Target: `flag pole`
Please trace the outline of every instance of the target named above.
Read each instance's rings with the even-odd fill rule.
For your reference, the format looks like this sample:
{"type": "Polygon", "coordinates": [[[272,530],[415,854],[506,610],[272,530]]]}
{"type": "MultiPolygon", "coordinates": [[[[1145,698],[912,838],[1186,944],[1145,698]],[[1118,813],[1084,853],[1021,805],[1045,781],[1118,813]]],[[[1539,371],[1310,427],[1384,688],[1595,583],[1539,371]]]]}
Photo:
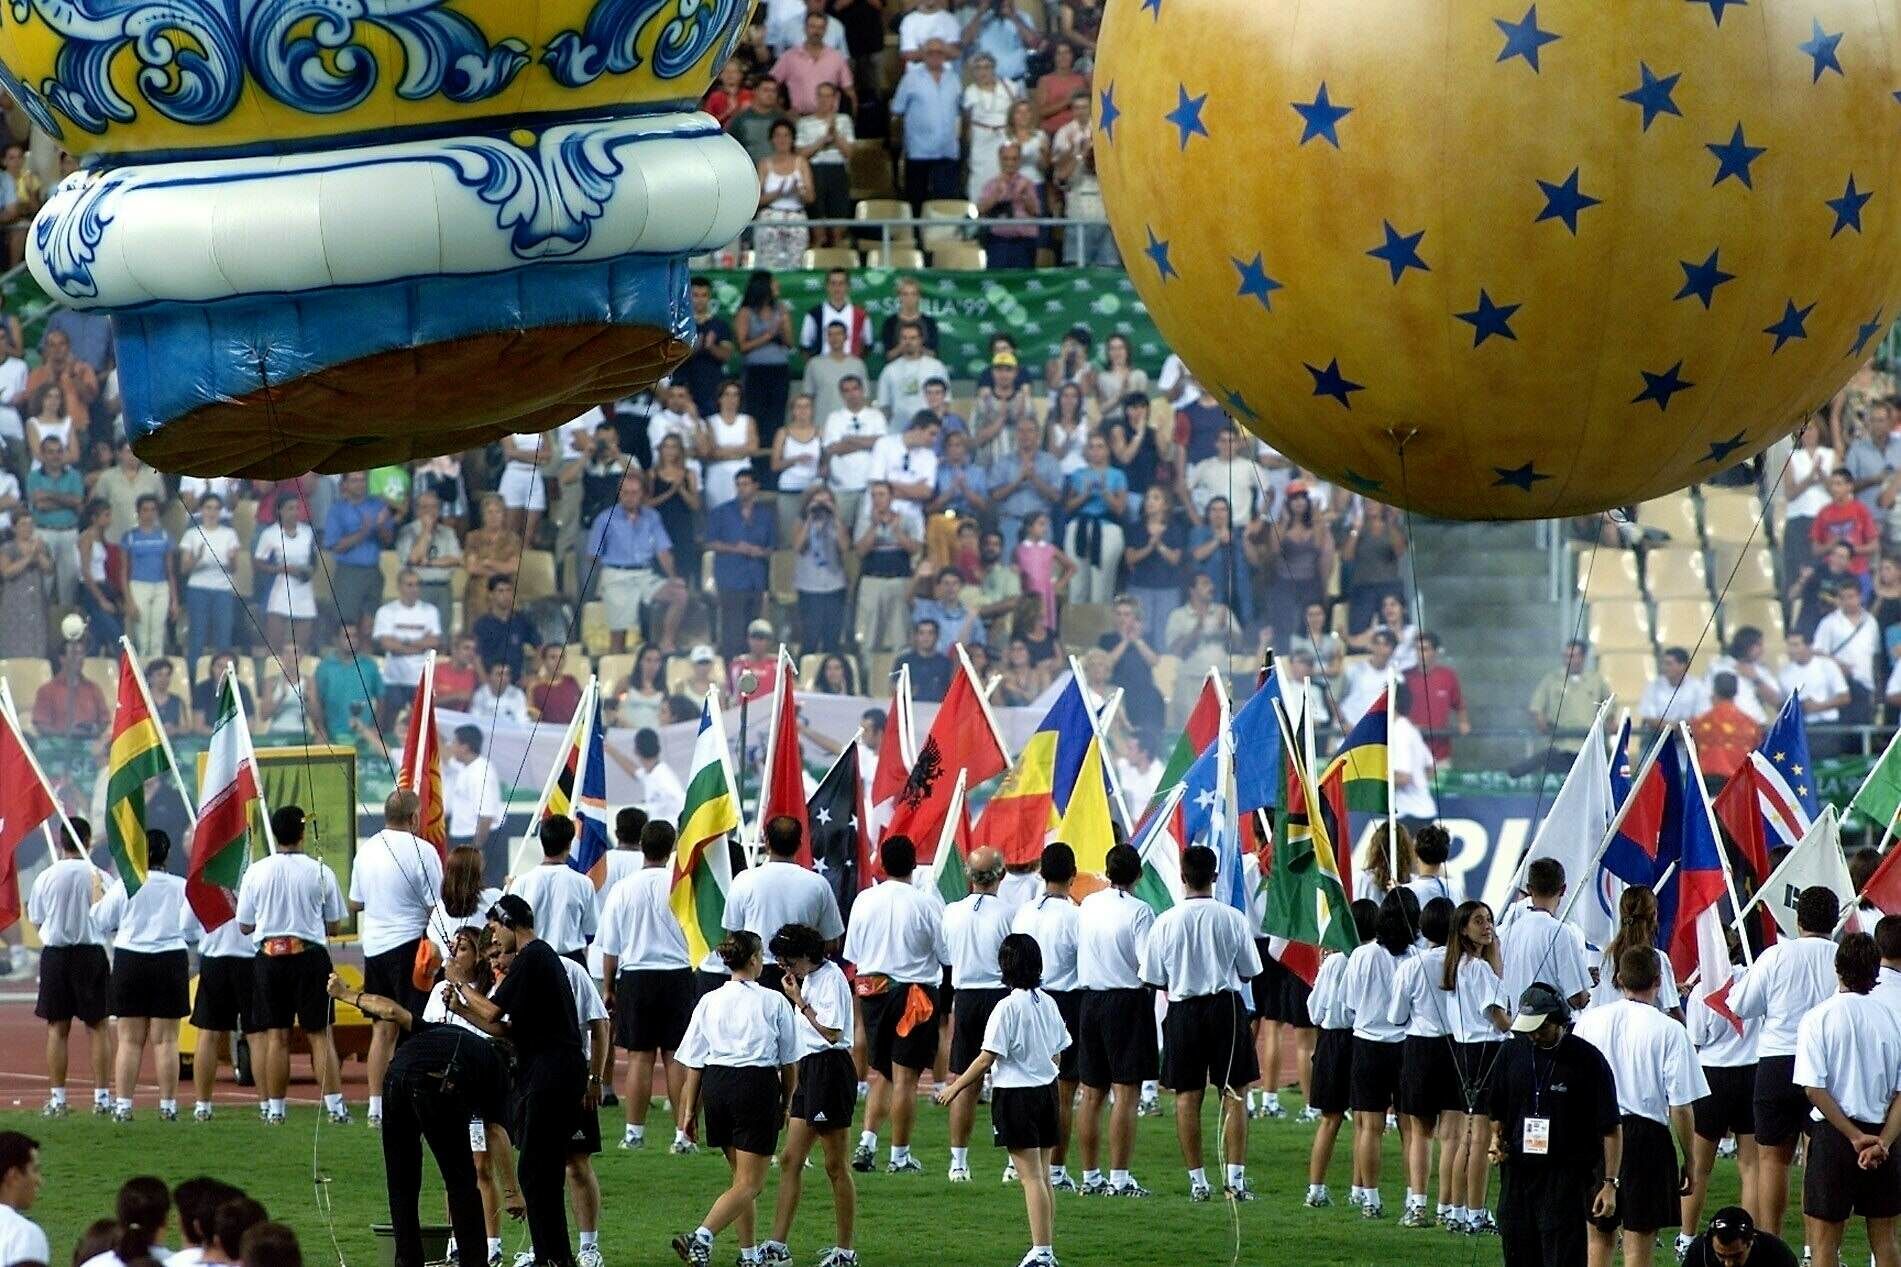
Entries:
{"type": "MultiPolygon", "coordinates": [[[[1754,893],[1749,901],[1738,913],[1731,926],[1741,933],[1743,924],[1748,914],[1761,904],[1765,896],[1773,891],[1775,885],[1794,856],[1794,848],[1790,852],[1783,860],[1764,880],[1754,893]]],[[[1823,816],[1832,816],[1835,812],[1834,805],[1828,804],[1823,807],[1823,816]]],[[[1838,835],[1835,847],[1840,848],[1838,835]]],[[[1817,825],[1823,820],[1817,819],[1817,825]]],[[[1800,843],[1795,848],[1800,848],[1800,843]]],[[[1849,909],[1853,909],[1852,903],[1849,909]]]]}
{"type": "MultiPolygon", "coordinates": [[[[1507,892],[1509,893],[1523,890],[1528,869],[1534,859],[1531,855],[1531,848],[1536,839],[1536,832],[1542,823],[1531,823],[1528,829],[1528,837],[1507,892]]],[[[1590,734],[1597,733],[1600,747],[1604,741],[1604,736],[1598,727],[1614,701],[1608,698],[1600,704],[1597,715],[1587,733],[1587,743],[1590,734]]],[[[1567,883],[1575,882],[1573,878],[1567,877],[1567,883]]],[[[1550,808],[1546,806],[1545,811],[1548,817],[1550,808]]],[[[1570,777],[1567,771],[1566,781],[1570,777]]]]}
{"type": "MultiPolygon", "coordinates": [[[[1397,843],[1397,827],[1393,765],[1389,745],[1385,776],[1386,784],[1386,824],[1388,832],[1389,882],[1396,887],[1401,883],[1399,868],[1399,851],[1397,843]]],[[[1396,674],[1389,662],[1387,672],[1386,699],[1388,734],[1390,739],[1395,718],[1396,674]]]]}
{"type": "Polygon", "coordinates": [[[198,817],[194,801],[185,783],[169,738],[150,692],[136,653],[128,638],[122,635],[119,641],[125,661],[131,672],[166,757],[174,784],[181,797],[190,823],[195,828],[198,817]]]}
{"type": "Polygon", "coordinates": [[[1631,782],[1631,792],[1617,809],[1579,884],[1568,884],[1566,897],[1557,917],[1560,923],[1566,922],[1570,911],[1586,888],[1594,885],[1596,872],[1628,813],[1637,798],[1637,791],[1658,757],[1669,732],[1667,730],[1646,754],[1631,782]]]}
{"type": "Polygon", "coordinates": [[[27,758],[31,770],[46,792],[55,809],[55,813],[68,839],[78,843],[78,836],[54,788],[25,738],[9,683],[4,678],[0,678],[0,708],[27,758]]]}
{"type": "Polygon", "coordinates": [[[565,765],[566,754],[578,739],[584,716],[583,710],[578,709],[571,719],[563,737],[562,744],[544,782],[544,786],[531,812],[530,829],[545,815],[554,790],[557,785],[561,771],[565,765]]]}
{"type": "MultiPolygon", "coordinates": [[[[418,727],[434,727],[434,675],[436,652],[432,649],[425,653],[422,683],[423,689],[421,707],[424,712],[418,727]]],[[[426,741],[416,744],[417,751],[404,753],[405,764],[408,768],[410,789],[418,791],[422,789],[423,771],[423,754],[427,747],[426,741]]]]}
{"type": "Polygon", "coordinates": [[[1125,696],[1120,688],[1102,705],[1105,716],[1099,717],[1090,697],[1090,692],[1076,657],[1072,654],[1069,658],[1071,671],[1078,686],[1099,752],[1103,769],[1113,798],[1112,809],[1119,813],[1126,830],[1133,832],[1136,826],[1119,779],[1105,732],[1125,696]]]}
{"type": "MultiPolygon", "coordinates": [[[[788,684],[796,685],[796,665],[782,642],[778,650],[777,668],[779,676],[774,685],[772,710],[769,721],[759,793],[747,848],[756,856],[756,846],[763,833],[763,818],[771,789],[766,781],[773,777],[777,752],[777,740],[782,717],[782,709],[788,684]]],[[[802,787],[800,801],[804,800],[802,787]]]]}
{"type": "MultiPolygon", "coordinates": [[[[1695,744],[1687,723],[1679,722],[1678,726],[1690,763],[1690,768],[1704,816],[1714,842],[1732,911],[1738,910],[1740,905],[1727,849],[1723,843],[1723,835],[1716,819],[1700,766],[1700,762],[1695,744]]],[[[1746,933],[1739,938],[1745,967],[1754,964],[1746,933]]]]}

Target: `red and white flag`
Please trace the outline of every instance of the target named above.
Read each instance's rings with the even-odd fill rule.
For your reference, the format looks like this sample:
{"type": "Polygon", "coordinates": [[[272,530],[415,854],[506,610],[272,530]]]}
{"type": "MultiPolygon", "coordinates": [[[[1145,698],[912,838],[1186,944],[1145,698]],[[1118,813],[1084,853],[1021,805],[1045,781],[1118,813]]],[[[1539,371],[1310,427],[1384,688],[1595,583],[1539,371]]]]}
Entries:
{"type": "Polygon", "coordinates": [[[8,698],[6,708],[0,708],[0,931],[16,923],[23,909],[18,881],[16,849],[34,829],[60,813],[51,787],[20,732],[8,698]]]}
{"type": "Polygon", "coordinates": [[[957,665],[950,685],[902,788],[896,793],[896,805],[886,829],[887,834],[904,834],[918,847],[920,864],[932,861],[922,853],[927,846],[933,855],[952,809],[957,776],[963,773],[967,790],[1007,771],[1010,763],[1002,738],[981,686],[960,643],[957,649],[957,665]]]}
{"type": "Polygon", "coordinates": [[[763,839],[764,826],[778,815],[793,818],[800,826],[800,844],[796,858],[799,864],[810,868],[813,860],[809,836],[805,787],[805,775],[795,693],[797,669],[782,645],[773,695],[773,713],[768,736],[755,828],[757,837],[763,839]]]}

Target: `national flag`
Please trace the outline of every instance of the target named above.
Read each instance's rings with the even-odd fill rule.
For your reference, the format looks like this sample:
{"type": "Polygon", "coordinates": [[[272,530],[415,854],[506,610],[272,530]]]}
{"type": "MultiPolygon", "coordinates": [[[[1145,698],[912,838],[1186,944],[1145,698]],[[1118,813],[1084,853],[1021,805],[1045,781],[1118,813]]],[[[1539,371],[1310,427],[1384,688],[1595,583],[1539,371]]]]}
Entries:
{"type": "MultiPolygon", "coordinates": [[[[589,876],[598,891],[606,882],[607,856],[613,847],[606,790],[605,753],[605,724],[598,681],[590,680],[591,705],[581,711],[588,719],[585,739],[579,750],[585,754],[581,760],[579,790],[574,802],[574,815],[577,831],[568,866],[589,876]]],[[[584,695],[584,707],[590,702],[584,695]]]]}
{"type": "Polygon", "coordinates": [[[571,818],[575,816],[576,787],[579,781],[583,735],[589,719],[586,709],[577,708],[565,732],[554,769],[555,773],[544,790],[540,804],[531,820],[537,825],[546,818],[571,818]]]}
{"type": "Polygon", "coordinates": [[[1652,886],[1675,859],[1674,851],[1681,841],[1681,746],[1676,730],[1668,730],[1655,742],[1633,781],[1629,794],[1620,808],[1601,865],[1627,884],[1652,886]]]}
{"type": "MultiPolygon", "coordinates": [[[[983,821],[986,840],[1002,851],[1007,864],[1018,864],[1038,859],[1047,837],[1076,788],[1085,754],[1095,740],[1095,726],[1084,698],[1080,676],[1073,672],[984,810],[983,821]]],[[[1100,859],[1091,867],[1078,858],[1080,872],[1101,871],[1100,859]]],[[[1100,761],[1095,774],[1101,781],[1100,761]]]]}
{"type": "Polygon", "coordinates": [[[731,882],[731,857],[726,837],[740,826],[739,803],[729,759],[722,717],[715,705],[717,689],[711,689],[705,698],[680,820],[671,883],[670,907],[685,932],[690,957],[697,966],[724,937],[723,920],[727,893],[731,882]]]}
{"type": "Polygon", "coordinates": [[[773,698],[773,709],[755,824],[762,839],[765,824],[777,816],[791,817],[800,827],[800,842],[796,860],[807,868],[814,864],[804,785],[805,774],[795,693],[797,669],[782,645],[773,698]]]}
{"type": "Polygon", "coordinates": [[[1820,812],[1821,804],[1817,791],[1799,690],[1791,693],[1751,757],[1769,846],[1791,846],[1801,839],[1820,812]]]}
{"type": "Polygon", "coordinates": [[[1089,739],[1073,790],[1056,826],[1057,836],[1071,844],[1080,871],[1092,874],[1101,873],[1106,867],[1106,855],[1114,840],[1115,822],[1108,787],[1109,774],[1105,742],[1098,732],[1089,739]]]}
{"type": "MultiPolygon", "coordinates": [[[[1215,807],[1212,817],[1210,847],[1215,851],[1217,864],[1214,899],[1236,910],[1252,924],[1250,887],[1246,879],[1241,848],[1239,815],[1236,809],[1235,732],[1232,728],[1217,740],[1218,767],[1215,807]]],[[[1265,690],[1256,692],[1255,698],[1265,694],[1265,690]]]]}
{"type": "Polygon", "coordinates": [[[60,813],[54,794],[8,708],[0,708],[0,931],[17,921],[23,909],[18,885],[17,849],[33,829],[60,813]]]}
{"type": "Polygon", "coordinates": [[[1787,937],[1799,937],[1795,908],[1801,893],[1809,887],[1822,886],[1834,892],[1842,910],[1854,908],[1857,898],[1840,839],[1839,820],[1833,805],[1828,805],[1764,883],[1759,886],[1749,905],[1760,905],[1787,937]]]}
{"type": "Polygon", "coordinates": [[[966,803],[967,771],[960,771],[956,780],[951,800],[934,853],[929,874],[929,888],[947,905],[960,900],[971,892],[967,864],[970,845],[970,829],[966,803]]]}
{"type": "Polygon", "coordinates": [[[1720,907],[1730,891],[1725,862],[1708,798],[1687,732],[1678,727],[1684,759],[1677,764],[1681,810],[1676,823],[1681,836],[1674,850],[1679,861],[1671,883],[1676,892],[1674,919],[1668,934],[1668,952],[1678,981],[1696,978],[1695,995],[1741,1033],[1742,1025],[1726,1003],[1733,977],[1720,907]]]}
{"type": "Polygon", "coordinates": [[[1879,826],[1882,845],[1895,832],[1897,817],[1901,817],[1901,748],[1901,730],[1897,730],[1851,800],[1847,810],[1863,817],[1873,826],[1879,826]]]}
{"type": "Polygon", "coordinates": [[[868,844],[875,846],[882,836],[890,820],[917,756],[908,665],[900,665],[893,683],[891,700],[869,790],[869,812],[867,816],[868,844]]]}
{"type": "Polygon", "coordinates": [[[953,771],[964,773],[971,788],[1007,770],[1009,763],[1000,732],[963,647],[957,649],[957,666],[948,690],[896,802],[886,833],[907,835],[918,849],[920,861],[930,862],[923,852],[928,845],[934,852],[951,807],[953,771]]]}
{"type": "Polygon", "coordinates": [[[1901,848],[1894,848],[1887,852],[1859,895],[1860,902],[1872,905],[1885,914],[1901,914],[1901,867],[1896,866],[1897,859],[1901,859],[1901,848]]]}
{"type": "Polygon", "coordinates": [[[1175,809],[1183,793],[1179,785],[1168,793],[1158,807],[1160,813],[1151,814],[1132,842],[1142,860],[1142,873],[1131,892],[1146,903],[1158,915],[1183,899],[1183,889],[1180,872],[1181,846],[1167,826],[1176,820],[1175,809]]]}
{"type": "Polygon", "coordinates": [[[206,931],[213,931],[235,917],[235,895],[249,856],[251,814],[262,798],[248,728],[234,677],[228,671],[219,688],[218,708],[199,788],[200,814],[192,833],[185,888],[188,903],[206,931]]]}
{"type": "Polygon", "coordinates": [[[423,674],[415,689],[403,750],[403,762],[398,772],[397,787],[415,792],[419,801],[416,835],[435,846],[439,854],[446,858],[448,837],[443,801],[439,737],[434,712],[434,680],[435,658],[432,651],[426,656],[423,674]]]}
{"type": "Polygon", "coordinates": [[[1563,866],[1567,884],[1575,894],[1566,915],[1583,933],[1589,945],[1604,947],[1614,937],[1617,925],[1615,901],[1605,901],[1604,885],[1598,882],[1597,856],[1609,829],[1614,812],[1611,767],[1603,736],[1609,702],[1600,707],[1563,783],[1538,826],[1514,887],[1522,887],[1525,868],[1537,859],[1552,858],[1563,866]]]}
{"type": "MultiPolygon", "coordinates": [[[[1390,779],[1388,694],[1382,693],[1349,731],[1341,747],[1327,767],[1319,782],[1320,799],[1331,817],[1328,825],[1338,841],[1345,844],[1353,839],[1351,812],[1385,816],[1390,806],[1390,779]]],[[[1336,859],[1349,901],[1352,897],[1351,859],[1336,859]]]]}
{"type": "MultiPolygon", "coordinates": [[[[1137,829],[1137,836],[1178,785],[1198,756],[1208,748],[1225,724],[1227,703],[1219,670],[1210,669],[1186,724],[1165,765],[1149,804],[1145,807],[1137,829]]],[[[1169,834],[1178,842],[1184,838],[1178,822],[1169,834]]]]}
{"type": "Polygon", "coordinates": [[[1234,715],[1228,729],[1232,736],[1232,753],[1246,758],[1232,764],[1236,808],[1242,815],[1253,815],[1257,810],[1277,808],[1285,804],[1279,772],[1283,735],[1275,710],[1282,702],[1279,675],[1266,670],[1258,688],[1234,715]]]}
{"type": "Polygon", "coordinates": [[[1320,817],[1318,795],[1300,763],[1283,710],[1275,710],[1281,730],[1281,812],[1276,817],[1272,855],[1263,882],[1264,909],[1263,932],[1293,941],[1351,952],[1358,943],[1335,854],[1320,817]]]}
{"type": "Polygon", "coordinates": [[[159,720],[151,711],[139,671],[129,651],[121,649],[117,702],[108,759],[107,812],[107,840],[115,867],[129,897],[144,883],[149,868],[145,822],[145,783],[173,771],[159,720]]]}
{"type": "Polygon", "coordinates": [[[868,869],[862,866],[863,834],[858,820],[860,800],[858,739],[847,744],[805,805],[814,869],[830,883],[842,918],[848,919],[851,905],[868,878],[868,869]]]}

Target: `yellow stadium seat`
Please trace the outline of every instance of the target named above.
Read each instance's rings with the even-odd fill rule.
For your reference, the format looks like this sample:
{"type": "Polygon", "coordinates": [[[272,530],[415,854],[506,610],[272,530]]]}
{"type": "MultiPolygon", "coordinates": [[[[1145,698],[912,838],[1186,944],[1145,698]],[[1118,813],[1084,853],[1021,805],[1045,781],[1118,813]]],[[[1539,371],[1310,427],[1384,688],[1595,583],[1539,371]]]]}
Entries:
{"type": "Polygon", "coordinates": [[[825,653],[815,652],[807,652],[799,658],[799,682],[802,689],[810,690],[814,688],[817,682],[817,676],[825,658],[825,653]]]}
{"type": "Polygon", "coordinates": [[[529,603],[552,596],[556,592],[555,565],[552,551],[533,549],[522,552],[519,567],[519,575],[516,591],[517,600],[522,603],[529,603]]]}
{"type": "Polygon", "coordinates": [[[965,199],[933,199],[923,202],[920,218],[925,220],[959,222],[954,226],[924,228],[919,232],[922,243],[929,250],[947,243],[965,240],[966,225],[974,223],[979,217],[974,204],[965,199]]]}
{"type": "Polygon", "coordinates": [[[40,687],[50,680],[53,674],[50,662],[42,657],[17,657],[0,660],[0,677],[4,677],[23,726],[31,731],[34,699],[40,687]]]}
{"type": "MultiPolygon", "coordinates": [[[[897,655],[897,652],[879,652],[869,657],[867,678],[863,679],[868,683],[877,684],[889,683],[897,655]]],[[[888,687],[882,692],[888,695],[888,687]]]]}
{"type": "Polygon", "coordinates": [[[1180,661],[1178,657],[1168,654],[1159,655],[1153,669],[1155,685],[1165,701],[1172,696],[1180,671],[1180,661]]]}
{"type": "Polygon", "coordinates": [[[1659,647],[1681,646],[1686,649],[1694,647],[1699,640],[1714,636],[1714,628],[1709,624],[1714,605],[1707,599],[1680,598],[1660,600],[1656,605],[1655,634],[1659,647]]]}
{"type": "Polygon", "coordinates": [[[1634,600],[1643,598],[1636,557],[1632,551],[1620,549],[1590,549],[1578,559],[1576,568],[1579,597],[1587,601],[1612,600],[1634,600]]]}
{"type": "MultiPolygon", "coordinates": [[[[854,142],[847,160],[851,195],[859,200],[870,201],[889,197],[896,189],[891,157],[882,140],[868,139],[854,142]]],[[[909,216],[909,206],[900,202],[899,217],[909,216]]]]}
{"type": "Polygon", "coordinates": [[[1703,514],[1706,536],[1711,543],[1721,542],[1738,544],[1750,541],[1760,545],[1767,540],[1766,530],[1762,525],[1762,503],[1753,489],[1714,489],[1706,487],[1703,493],[1703,514]]]}
{"type": "Polygon", "coordinates": [[[1700,540],[1695,501],[1689,490],[1681,490],[1639,505],[1636,522],[1647,528],[1657,528],[1669,533],[1674,544],[1684,546],[1697,544],[1700,540]]]}
{"type": "Polygon", "coordinates": [[[1599,656],[1597,667],[1619,701],[1633,709],[1648,682],[1656,673],[1654,658],[1647,653],[1631,651],[1605,653],[1599,656]]]}
{"type": "Polygon", "coordinates": [[[861,266],[861,260],[857,251],[847,247],[823,247],[819,248],[808,248],[804,253],[802,262],[805,269],[829,269],[838,268],[855,269],[861,266]]]}
{"type": "Polygon", "coordinates": [[[1783,609],[1780,599],[1772,595],[1760,596],[1731,597],[1724,602],[1720,612],[1725,638],[1731,637],[1744,626],[1751,626],[1761,631],[1765,639],[1771,659],[1779,655],[1785,632],[1783,609]]]}
{"type": "Polygon", "coordinates": [[[987,253],[983,248],[970,243],[943,243],[932,249],[931,259],[934,267],[954,271],[984,271],[988,266],[987,253]]]}
{"type": "Polygon", "coordinates": [[[624,688],[633,671],[637,652],[600,655],[595,672],[600,682],[604,697],[614,695],[624,688]]]}
{"type": "Polygon", "coordinates": [[[1591,603],[1588,617],[1588,638],[1592,645],[1604,651],[1627,651],[1648,653],[1653,643],[1651,622],[1648,607],[1640,600],[1610,600],[1591,603]]]}
{"type": "MultiPolygon", "coordinates": [[[[865,251],[865,263],[867,267],[907,270],[921,270],[926,266],[924,252],[917,247],[895,245],[887,251],[879,246],[865,251]]],[[[905,228],[904,233],[909,234],[910,230],[905,228]]]]}
{"type": "Polygon", "coordinates": [[[1716,590],[1727,595],[1727,601],[1742,597],[1775,596],[1777,589],[1772,552],[1760,543],[1746,546],[1730,543],[1716,542],[1711,545],[1712,572],[1711,579],[1716,590]]]}
{"type": "Polygon", "coordinates": [[[82,676],[99,687],[110,708],[116,699],[118,687],[118,664],[116,658],[105,656],[87,656],[82,667],[82,676]]]}
{"type": "Polygon", "coordinates": [[[585,604],[582,611],[581,630],[582,641],[592,655],[603,655],[611,644],[611,632],[607,626],[603,601],[595,600],[585,604]]]}
{"type": "Polygon", "coordinates": [[[1700,548],[1693,545],[1663,547],[1651,550],[1645,557],[1646,590],[1652,599],[1705,598],[1710,594],[1704,557],[1700,548]]]}
{"type": "MultiPolygon", "coordinates": [[[[880,221],[909,219],[912,215],[910,205],[901,199],[891,198],[864,198],[857,202],[854,209],[854,218],[861,221],[880,221]]],[[[895,244],[911,244],[915,242],[915,232],[907,226],[890,228],[891,241],[895,244]]],[[[882,228],[863,230],[866,235],[874,235],[878,240],[882,240],[882,228]]]]}
{"type": "MultiPolygon", "coordinates": [[[[679,693],[691,676],[692,664],[685,656],[675,656],[667,662],[666,678],[668,693],[679,693]]],[[[726,666],[722,657],[715,656],[712,678],[716,682],[722,684],[722,690],[727,680],[726,666]]]]}

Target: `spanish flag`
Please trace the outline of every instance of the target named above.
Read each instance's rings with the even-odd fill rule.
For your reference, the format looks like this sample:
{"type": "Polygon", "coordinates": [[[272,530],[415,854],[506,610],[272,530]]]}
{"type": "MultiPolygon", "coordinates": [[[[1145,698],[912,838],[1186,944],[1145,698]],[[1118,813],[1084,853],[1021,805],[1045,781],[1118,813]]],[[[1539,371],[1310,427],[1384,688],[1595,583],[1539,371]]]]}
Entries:
{"type": "Polygon", "coordinates": [[[137,893],[148,873],[144,786],[147,780],[170,773],[172,767],[157,717],[152,714],[139,671],[129,652],[122,649],[117,698],[108,763],[107,808],[107,838],[111,855],[128,896],[137,893]]]}

